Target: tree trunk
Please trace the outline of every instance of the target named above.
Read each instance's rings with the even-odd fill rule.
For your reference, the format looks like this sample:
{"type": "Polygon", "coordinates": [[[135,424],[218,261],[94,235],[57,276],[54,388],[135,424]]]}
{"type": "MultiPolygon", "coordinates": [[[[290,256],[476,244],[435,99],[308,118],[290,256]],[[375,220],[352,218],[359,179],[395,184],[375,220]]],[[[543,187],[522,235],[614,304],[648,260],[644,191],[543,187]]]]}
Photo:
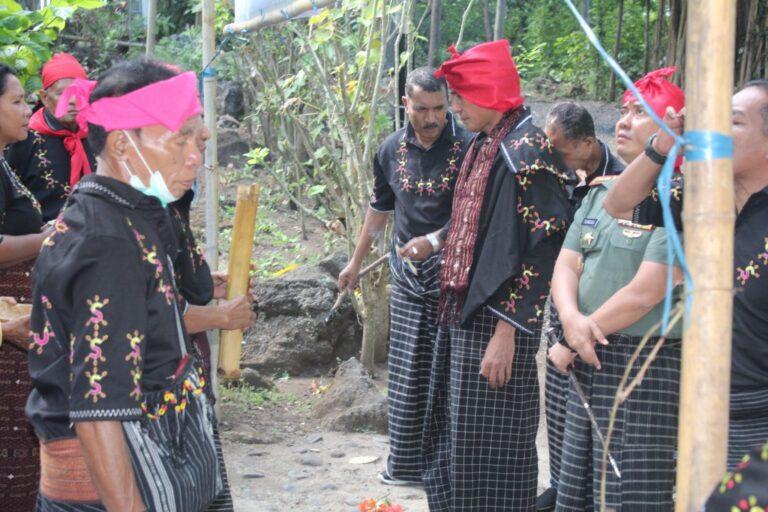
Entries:
{"type": "Polygon", "coordinates": [[[665,25],[666,17],[666,0],[659,0],[659,5],[656,23],[656,28],[654,41],[653,60],[653,68],[661,67],[660,57],[660,53],[663,42],[663,29],[665,25]]]}
{"type": "Polygon", "coordinates": [[[366,304],[363,322],[363,338],[361,352],[361,362],[372,374],[374,370],[374,364],[386,361],[388,350],[390,316],[389,305],[390,301],[389,292],[386,285],[389,280],[388,267],[385,263],[379,270],[374,271],[371,275],[364,278],[361,286],[364,304],[366,304]]]}
{"type": "MultiPolygon", "coordinates": [[[[613,57],[618,63],[619,59],[619,53],[621,49],[621,43],[623,19],[624,1],[622,0],[618,0],[617,30],[616,35],[616,40],[613,53],[613,57]]],[[[611,73],[609,96],[609,101],[614,101],[616,92],[616,77],[615,73],[611,73]]]]}
{"type": "Polygon", "coordinates": [[[643,74],[647,74],[650,70],[651,44],[651,31],[650,24],[651,4],[651,0],[645,0],[645,36],[644,55],[644,59],[643,74]]]}
{"type": "MultiPolygon", "coordinates": [[[[604,98],[603,91],[603,64],[600,55],[596,52],[594,52],[595,59],[594,66],[594,84],[595,90],[594,97],[600,99],[604,98]]],[[[597,32],[598,38],[602,41],[604,41],[605,35],[603,13],[603,0],[596,0],[597,28],[597,32]]]]}
{"type": "Polygon", "coordinates": [[[483,0],[483,19],[484,25],[486,42],[493,40],[493,28],[491,24],[491,20],[490,11],[491,9],[490,4],[490,0],[483,0]]]}
{"type": "Polygon", "coordinates": [[[430,23],[430,32],[428,56],[428,65],[432,67],[437,67],[439,57],[441,22],[441,6],[442,0],[432,0],[432,7],[430,23]]]}
{"type": "Polygon", "coordinates": [[[494,40],[505,39],[504,28],[504,23],[506,15],[506,0],[497,0],[496,7],[495,17],[494,32],[493,36],[494,40]]]}
{"type": "Polygon", "coordinates": [[[582,3],[582,9],[581,13],[586,22],[589,23],[590,19],[590,14],[591,0],[583,0],[582,3]]]}
{"type": "Polygon", "coordinates": [[[146,32],[146,56],[150,57],[154,55],[154,51],[156,42],[157,18],[157,0],[148,0],[148,10],[146,20],[147,25],[146,32]]]}

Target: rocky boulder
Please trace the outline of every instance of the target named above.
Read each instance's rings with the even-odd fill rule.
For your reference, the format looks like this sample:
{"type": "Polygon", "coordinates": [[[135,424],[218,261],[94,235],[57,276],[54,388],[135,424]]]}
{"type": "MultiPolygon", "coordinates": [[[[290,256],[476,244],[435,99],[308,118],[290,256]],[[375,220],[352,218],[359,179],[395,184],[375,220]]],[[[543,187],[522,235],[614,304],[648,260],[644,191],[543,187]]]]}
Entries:
{"type": "Polygon", "coordinates": [[[325,318],[335,301],[337,294],[335,278],[322,268],[332,269],[334,265],[322,262],[319,266],[305,267],[279,278],[260,280],[255,288],[255,294],[259,307],[257,320],[246,336],[243,354],[243,367],[253,368],[265,373],[285,371],[295,375],[327,370],[338,362],[359,353],[363,330],[348,299],[326,325],[325,318]]]}
{"type": "Polygon", "coordinates": [[[384,434],[388,432],[387,410],[387,401],[385,396],[376,386],[360,362],[354,358],[350,358],[339,366],[330,388],[314,406],[313,415],[320,420],[323,427],[331,430],[348,432],[365,431],[373,431],[384,434]]]}

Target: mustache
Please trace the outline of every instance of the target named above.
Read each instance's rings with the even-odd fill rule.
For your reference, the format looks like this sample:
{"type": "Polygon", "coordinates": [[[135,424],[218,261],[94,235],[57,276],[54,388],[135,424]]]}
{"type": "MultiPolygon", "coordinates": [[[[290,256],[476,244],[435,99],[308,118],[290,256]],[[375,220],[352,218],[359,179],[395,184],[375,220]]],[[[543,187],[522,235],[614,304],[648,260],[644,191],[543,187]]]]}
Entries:
{"type": "Polygon", "coordinates": [[[422,126],[422,129],[429,129],[438,128],[439,126],[439,124],[435,123],[430,123],[422,126]]]}

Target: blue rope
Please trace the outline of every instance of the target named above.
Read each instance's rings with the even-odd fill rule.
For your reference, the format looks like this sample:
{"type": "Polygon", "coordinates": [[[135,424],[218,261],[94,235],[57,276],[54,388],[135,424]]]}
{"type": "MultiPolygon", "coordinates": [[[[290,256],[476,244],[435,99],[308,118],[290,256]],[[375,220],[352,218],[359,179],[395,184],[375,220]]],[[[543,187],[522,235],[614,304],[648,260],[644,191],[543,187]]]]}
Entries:
{"type": "Polygon", "coordinates": [[[687,132],[684,137],[677,134],[655,113],[623,69],[605,49],[596,35],[571,0],[564,0],[592,44],[601,56],[621,79],[643,107],[647,114],[667,133],[672,136],[675,142],[658,177],[657,184],[664,222],[666,227],[668,267],[667,278],[667,286],[664,303],[662,322],[662,333],[666,334],[671,313],[674,286],[673,277],[673,266],[676,260],[684,272],[686,289],[686,317],[688,317],[693,288],[693,282],[685,256],[683,245],[673,219],[670,194],[672,178],[677,157],[683,150],[688,161],[697,161],[730,158],[732,154],[732,137],[713,131],[695,131],[687,132]]]}

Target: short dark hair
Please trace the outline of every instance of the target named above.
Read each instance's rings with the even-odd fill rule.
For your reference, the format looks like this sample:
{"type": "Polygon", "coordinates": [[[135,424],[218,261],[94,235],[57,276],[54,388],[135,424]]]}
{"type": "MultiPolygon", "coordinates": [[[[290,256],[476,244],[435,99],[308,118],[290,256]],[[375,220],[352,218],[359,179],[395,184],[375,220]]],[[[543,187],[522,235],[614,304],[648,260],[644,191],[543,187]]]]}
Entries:
{"type": "Polygon", "coordinates": [[[413,94],[415,86],[426,92],[437,92],[443,90],[447,92],[447,85],[444,78],[435,78],[436,69],[428,66],[414,68],[406,77],[405,87],[406,95],[410,97],[413,94]]]}
{"type": "Polygon", "coordinates": [[[0,95],[5,94],[7,85],[7,80],[9,76],[15,76],[14,70],[8,66],[4,64],[0,64],[0,95]]]}
{"type": "Polygon", "coordinates": [[[744,90],[748,88],[755,87],[761,89],[765,96],[766,96],[766,100],[763,104],[761,108],[761,115],[763,119],[763,133],[768,137],[768,80],[764,79],[754,79],[745,83],[741,90],[744,90]]]}
{"type": "Polygon", "coordinates": [[[556,105],[550,112],[547,117],[547,122],[553,123],[561,129],[564,137],[568,140],[575,141],[583,140],[589,137],[596,137],[594,121],[590,113],[582,106],[572,102],[564,102],[556,105]]]}
{"type": "MultiPolygon", "coordinates": [[[[114,65],[102,74],[98,80],[98,84],[91,94],[90,103],[106,97],[118,97],[139,89],[151,84],[172,78],[178,74],[165,63],[150,58],[140,58],[134,60],[124,61],[114,65]]],[[[94,153],[98,155],[104,150],[108,133],[103,127],[89,124],[88,140],[94,153]]]]}

